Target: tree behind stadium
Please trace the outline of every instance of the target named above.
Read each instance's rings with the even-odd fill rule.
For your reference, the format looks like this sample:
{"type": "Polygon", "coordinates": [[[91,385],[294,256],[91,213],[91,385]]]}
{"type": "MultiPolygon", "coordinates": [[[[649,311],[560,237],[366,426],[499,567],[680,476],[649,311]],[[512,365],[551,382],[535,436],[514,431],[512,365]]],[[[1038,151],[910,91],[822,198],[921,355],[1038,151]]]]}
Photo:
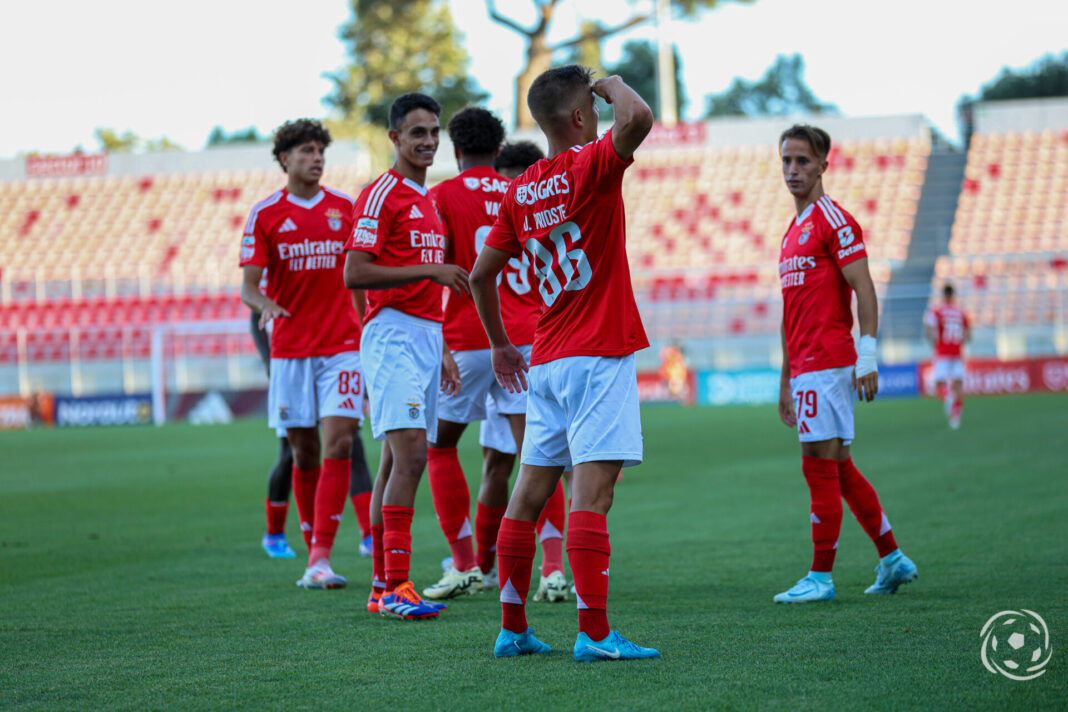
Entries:
{"type": "Polygon", "coordinates": [[[417,91],[432,95],[443,107],[442,117],[447,117],[466,105],[483,101],[487,96],[467,74],[468,55],[445,0],[393,0],[389,3],[378,0],[349,0],[354,15],[340,27],[339,33],[351,59],[348,66],[330,77],[335,83],[334,91],[323,100],[340,113],[344,124],[360,123],[387,127],[390,104],[397,96],[407,92],[417,91]]]}
{"type": "MultiPolygon", "coordinates": [[[[517,128],[525,129],[534,128],[535,123],[526,103],[526,95],[535,78],[552,66],[555,54],[584,48],[592,42],[598,43],[609,36],[646,22],[655,17],[655,9],[643,2],[642,9],[620,24],[609,27],[597,22],[587,21],[582,23],[577,36],[556,44],[549,44],[548,35],[551,22],[561,0],[532,0],[536,8],[538,20],[532,27],[525,27],[512,18],[502,14],[497,10],[493,0],[487,0],[489,15],[492,20],[525,37],[527,45],[527,63],[516,79],[516,99],[515,112],[517,128]]],[[[696,17],[699,11],[714,8],[720,0],[664,0],[670,3],[673,14],[689,19],[696,17]]],[[[755,0],[735,0],[739,2],[751,3],[755,0]]]]}

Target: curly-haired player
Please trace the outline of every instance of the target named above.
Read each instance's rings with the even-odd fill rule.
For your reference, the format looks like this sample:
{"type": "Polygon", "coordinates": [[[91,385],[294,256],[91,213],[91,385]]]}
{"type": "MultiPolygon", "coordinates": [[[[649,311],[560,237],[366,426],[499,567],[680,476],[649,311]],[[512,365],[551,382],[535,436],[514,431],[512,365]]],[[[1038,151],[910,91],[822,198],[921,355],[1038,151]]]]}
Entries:
{"type": "Polygon", "coordinates": [[[239,262],[243,269],[242,301],[260,315],[259,328],[272,322],[269,403],[269,426],[285,428],[294,460],[292,478],[301,526],[309,551],[308,567],[298,584],[306,588],[340,588],[347,582],[331,570],[330,555],[342,512],[350,476],[350,453],[362,416],[363,383],[359,350],[361,326],[353,296],[343,285],[343,244],[351,226],[352,198],[320,185],[325,149],[331,141],[329,133],[318,121],[302,119],[284,124],[276,133],[273,154],[287,176],[287,186],[252,207],[242,240],[239,262]],[[258,287],[265,269],[267,273],[266,294],[258,287]],[[322,423],[322,441],[317,426],[322,423]]]}

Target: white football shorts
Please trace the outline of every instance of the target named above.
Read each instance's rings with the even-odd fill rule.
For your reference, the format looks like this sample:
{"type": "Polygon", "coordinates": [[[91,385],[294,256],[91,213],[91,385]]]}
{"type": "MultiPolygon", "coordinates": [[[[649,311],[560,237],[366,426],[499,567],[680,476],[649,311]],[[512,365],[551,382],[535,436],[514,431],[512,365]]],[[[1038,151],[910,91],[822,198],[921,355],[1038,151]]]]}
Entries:
{"type": "Polygon", "coordinates": [[[937,357],[934,363],[933,376],[935,383],[942,382],[963,381],[965,377],[965,367],[962,359],[953,357],[937,357]]]}
{"type": "Polygon", "coordinates": [[[361,340],[361,351],[367,382],[372,432],[376,440],[383,440],[388,431],[415,428],[426,430],[427,441],[433,442],[437,434],[437,410],[440,387],[443,340],[440,323],[416,317],[397,310],[385,308],[365,325],[361,340]]]}
{"type": "Polygon", "coordinates": [[[525,464],[541,466],[562,466],[568,469],[585,462],[622,460],[624,467],[640,464],[643,456],[643,448],[636,374],[633,355],[619,357],[577,356],[558,359],[531,367],[528,374],[529,392],[526,424],[521,460],[525,464]]]}
{"type": "MultiPolygon", "coordinates": [[[[492,399],[487,394],[485,408],[485,418],[480,421],[479,443],[481,447],[491,448],[506,454],[517,454],[517,449],[508,418],[497,411],[496,407],[492,399]]],[[[526,398],[525,390],[522,394],[526,398]]]]}
{"type": "Polygon", "coordinates": [[[357,350],[329,356],[292,359],[271,359],[268,399],[268,425],[273,428],[315,428],[323,417],[338,416],[363,420],[364,379],[361,367],[361,354],[357,350]]]}
{"type": "Polygon", "coordinates": [[[852,386],[853,366],[842,367],[804,373],[790,380],[798,423],[797,427],[800,442],[817,442],[841,437],[844,445],[850,445],[854,437],[854,411],[856,392],[852,386]]]}
{"type": "MultiPolygon", "coordinates": [[[[497,413],[507,415],[526,413],[527,392],[510,393],[498,383],[492,369],[490,349],[453,352],[462,379],[459,393],[452,395],[442,393],[439,399],[438,417],[442,420],[458,423],[471,423],[487,418],[486,403],[493,402],[497,413]]],[[[529,364],[532,346],[525,345],[517,347],[529,364]]]]}

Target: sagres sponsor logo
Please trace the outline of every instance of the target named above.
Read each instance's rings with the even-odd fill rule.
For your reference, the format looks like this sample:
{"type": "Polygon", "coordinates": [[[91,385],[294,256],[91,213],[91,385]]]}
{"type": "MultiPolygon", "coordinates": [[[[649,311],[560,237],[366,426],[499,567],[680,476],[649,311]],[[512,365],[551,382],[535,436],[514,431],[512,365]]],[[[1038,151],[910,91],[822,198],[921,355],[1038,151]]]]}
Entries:
{"type": "Polygon", "coordinates": [[[987,670],[1017,681],[1031,680],[1042,675],[1051,658],[1052,650],[1048,628],[1044,620],[1035,612],[1025,609],[999,611],[985,623],[980,634],[982,641],[980,658],[987,670]]]}
{"type": "Polygon", "coordinates": [[[570,185],[565,174],[558,174],[537,182],[533,182],[517,186],[515,194],[515,201],[522,205],[532,205],[537,201],[561,194],[566,194],[570,192],[570,185]]]}

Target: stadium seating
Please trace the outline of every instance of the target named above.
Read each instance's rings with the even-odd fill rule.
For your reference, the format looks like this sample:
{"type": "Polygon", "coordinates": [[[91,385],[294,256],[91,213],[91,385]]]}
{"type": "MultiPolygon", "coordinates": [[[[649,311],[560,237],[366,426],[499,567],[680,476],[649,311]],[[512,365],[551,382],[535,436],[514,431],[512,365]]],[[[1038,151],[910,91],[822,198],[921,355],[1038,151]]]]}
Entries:
{"type": "Polygon", "coordinates": [[[962,305],[978,326],[1030,325],[1064,323],[1068,288],[1068,151],[1068,131],[1040,131],[977,134],[972,137],[962,189],[949,245],[949,254],[939,258],[932,284],[932,302],[945,282],[954,283],[962,305]]]}
{"type": "MultiPolygon", "coordinates": [[[[781,238],[794,214],[793,203],[783,185],[775,146],[692,147],[641,149],[623,184],[628,210],[628,245],[638,296],[652,335],[657,338],[777,332],[782,309],[777,269],[781,238]]],[[[840,142],[829,158],[831,166],[825,178],[826,191],[854,215],[864,228],[873,277],[881,297],[893,269],[905,260],[930,148],[929,140],[918,136],[840,142]]]]}

